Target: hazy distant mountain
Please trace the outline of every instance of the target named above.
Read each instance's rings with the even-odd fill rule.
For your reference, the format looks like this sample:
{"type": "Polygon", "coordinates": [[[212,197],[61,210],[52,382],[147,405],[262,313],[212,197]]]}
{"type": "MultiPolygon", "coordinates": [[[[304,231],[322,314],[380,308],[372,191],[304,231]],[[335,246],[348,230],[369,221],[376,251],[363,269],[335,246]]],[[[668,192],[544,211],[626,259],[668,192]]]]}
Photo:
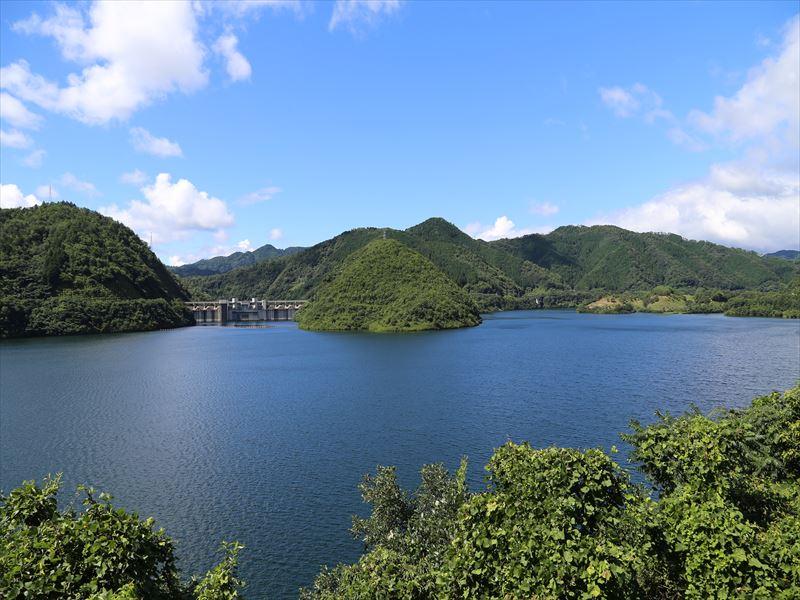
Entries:
{"type": "Polygon", "coordinates": [[[179,266],[173,266],[167,267],[174,273],[181,276],[203,276],[224,273],[240,267],[251,265],[262,261],[292,254],[302,250],[302,247],[289,247],[285,249],[280,249],[268,244],[266,244],[250,252],[238,252],[225,256],[219,256],[179,266]]]}
{"type": "Polygon", "coordinates": [[[789,260],[800,260],[800,250],[782,250],[771,253],[765,255],[766,257],[779,258],[789,260]]]}
{"type": "Polygon", "coordinates": [[[219,297],[310,298],[322,283],[331,280],[348,255],[383,235],[399,241],[425,256],[466,291],[485,309],[514,306],[520,298],[533,301],[533,296],[547,289],[568,299],[590,290],[628,291],[649,289],[659,284],[687,288],[755,289],[783,284],[799,271],[796,264],[762,257],[755,253],[710,243],[686,240],[676,235],[632,232],[613,226],[566,226],[546,235],[534,234],[518,238],[488,242],[474,239],[443,219],[433,218],[406,230],[363,228],[351,230],[289,256],[283,256],[217,275],[184,279],[185,285],[198,297],[219,297]]]}

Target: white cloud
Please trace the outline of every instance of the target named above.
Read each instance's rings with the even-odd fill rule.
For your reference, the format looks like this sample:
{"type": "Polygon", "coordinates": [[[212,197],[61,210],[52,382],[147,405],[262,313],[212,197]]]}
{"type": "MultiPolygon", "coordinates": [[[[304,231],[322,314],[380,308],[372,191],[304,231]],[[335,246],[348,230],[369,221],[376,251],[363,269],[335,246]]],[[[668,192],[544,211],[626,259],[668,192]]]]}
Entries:
{"type": "Polygon", "coordinates": [[[303,13],[303,6],[300,0],[228,0],[223,2],[219,2],[212,5],[206,4],[200,4],[202,9],[211,8],[217,8],[233,16],[238,17],[248,16],[266,8],[276,11],[287,10],[294,12],[299,15],[303,13]]]}
{"type": "Polygon", "coordinates": [[[120,181],[123,183],[132,185],[139,186],[143,185],[148,179],[147,174],[137,168],[132,171],[123,173],[120,177],[120,181]]]}
{"type": "Polygon", "coordinates": [[[0,129],[0,146],[4,146],[12,148],[22,149],[30,147],[33,143],[32,139],[22,132],[14,129],[8,131],[0,129]]]}
{"type": "Polygon", "coordinates": [[[134,229],[145,240],[152,234],[154,243],[162,243],[184,238],[189,232],[201,230],[211,231],[233,226],[234,218],[224,201],[196,188],[194,184],[184,178],[172,183],[170,174],[160,173],[154,183],[140,188],[145,200],[132,200],[127,207],[123,208],[113,205],[100,208],[100,212],[112,217],[134,229]]]}
{"type": "Polygon", "coordinates": [[[687,132],[683,128],[677,127],[672,127],[667,132],[667,136],[670,141],[679,146],[681,146],[692,152],[700,152],[708,149],[708,145],[701,139],[687,132]]]}
{"type": "Polygon", "coordinates": [[[22,208],[35,206],[42,203],[34,194],[24,195],[18,186],[14,184],[0,184],[0,208],[22,208]]]}
{"type": "Polygon", "coordinates": [[[487,241],[497,240],[497,239],[518,237],[535,233],[547,233],[554,228],[547,226],[532,228],[517,228],[513,221],[504,215],[497,218],[492,226],[488,226],[484,225],[479,222],[471,223],[464,227],[464,231],[473,237],[487,241]]]}
{"type": "Polygon", "coordinates": [[[213,47],[214,52],[222,56],[226,62],[226,70],[231,81],[237,81],[246,80],[250,78],[252,71],[251,65],[248,61],[237,49],[238,40],[235,35],[229,33],[219,37],[213,47]]]}
{"type": "Polygon", "coordinates": [[[540,215],[547,216],[555,214],[559,212],[559,207],[556,205],[549,202],[544,202],[538,203],[531,204],[530,209],[531,213],[540,215]]]}
{"type": "Polygon", "coordinates": [[[159,157],[183,157],[182,149],[179,144],[166,138],[153,136],[149,131],[141,127],[134,127],[130,129],[130,140],[133,146],[137,151],[159,157]]]}
{"type": "Polygon", "coordinates": [[[279,228],[274,228],[270,230],[269,235],[269,239],[272,241],[277,241],[283,238],[283,231],[279,228]]]}
{"type": "Polygon", "coordinates": [[[796,16],[786,26],[779,56],[765,59],[761,64],[750,70],[746,83],[731,97],[715,97],[713,110],[708,113],[697,110],[690,112],[689,120],[702,131],[726,137],[735,142],[779,134],[783,134],[793,146],[797,148],[800,131],[800,17],[796,16]]]}
{"type": "Polygon", "coordinates": [[[329,30],[332,31],[340,27],[345,27],[351,34],[360,35],[367,29],[375,26],[385,17],[397,12],[402,4],[401,0],[336,0],[329,23],[329,30]]]}
{"type": "Polygon", "coordinates": [[[44,158],[46,155],[46,151],[42,149],[37,149],[32,152],[25,157],[22,161],[22,165],[32,168],[38,168],[42,165],[44,158]]]}
{"type": "Polygon", "coordinates": [[[70,172],[65,172],[60,179],[60,184],[64,187],[87,196],[92,197],[99,196],[100,194],[94,184],[79,179],[70,172]]]}
{"type": "Polygon", "coordinates": [[[648,123],[652,123],[658,119],[675,120],[671,112],[663,108],[663,101],[659,94],[638,82],[626,89],[619,86],[609,87],[602,87],[598,90],[602,101],[617,117],[626,118],[640,116],[648,123]]]}
{"type": "Polygon", "coordinates": [[[677,187],[647,202],[592,221],[588,224],[611,223],[636,231],[661,231],[677,233],[691,239],[709,240],[729,245],[765,250],[800,247],[800,176],[761,170],[737,164],[713,165],[705,179],[677,187]]]}
{"type": "Polygon", "coordinates": [[[268,186],[247,194],[239,199],[239,203],[243,205],[250,205],[271,200],[274,196],[282,191],[281,188],[274,186],[268,186]]]}
{"type": "Polygon", "coordinates": [[[197,36],[197,24],[192,4],[188,2],[121,2],[104,0],[92,3],[86,14],[78,8],[56,3],[54,14],[45,19],[36,14],[13,25],[17,32],[52,37],[66,60],[83,65],[82,71],[69,74],[65,88],[32,72],[28,63],[22,59],[1,69],[0,78],[2,87],[24,101],[31,102],[47,110],[64,114],[89,124],[103,124],[113,120],[126,120],[137,110],[175,91],[190,93],[206,85],[209,77],[203,67],[205,51],[197,36]]]}
{"type": "Polygon", "coordinates": [[[0,92],[0,119],[7,122],[15,128],[34,129],[38,129],[42,121],[42,117],[28,110],[24,104],[12,95],[4,92],[0,92]]]}

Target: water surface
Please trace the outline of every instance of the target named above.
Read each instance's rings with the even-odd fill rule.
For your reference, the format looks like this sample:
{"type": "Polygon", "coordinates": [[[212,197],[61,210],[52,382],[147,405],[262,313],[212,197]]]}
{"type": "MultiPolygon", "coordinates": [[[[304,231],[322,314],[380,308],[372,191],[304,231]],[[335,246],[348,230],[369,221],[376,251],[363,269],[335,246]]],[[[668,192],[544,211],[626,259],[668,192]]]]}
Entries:
{"type": "Polygon", "coordinates": [[[299,331],[293,323],[272,323],[268,328],[200,327],[149,333],[13,341],[0,344],[0,487],[6,491],[28,479],[63,470],[68,501],[76,483],[85,482],[112,493],[120,505],[156,519],[176,541],[183,568],[199,573],[212,566],[218,541],[236,539],[246,544],[241,573],[248,581],[247,598],[293,598],[299,586],[309,584],[322,564],[356,560],[361,547],[347,534],[352,513],[365,513],[356,487],[362,475],[380,464],[395,464],[405,485],[414,485],[421,464],[440,461],[454,469],[462,455],[469,456],[471,485],[481,486],[484,466],[493,449],[510,439],[534,444],[609,448],[632,417],[648,421],[657,409],[680,412],[694,402],[704,411],[716,406],[741,406],[757,395],[793,386],[800,377],[800,322],[769,319],[738,319],[712,315],[593,315],[562,311],[521,311],[489,315],[482,326],[463,330],[409,334],[324,334],[299,331]]]}

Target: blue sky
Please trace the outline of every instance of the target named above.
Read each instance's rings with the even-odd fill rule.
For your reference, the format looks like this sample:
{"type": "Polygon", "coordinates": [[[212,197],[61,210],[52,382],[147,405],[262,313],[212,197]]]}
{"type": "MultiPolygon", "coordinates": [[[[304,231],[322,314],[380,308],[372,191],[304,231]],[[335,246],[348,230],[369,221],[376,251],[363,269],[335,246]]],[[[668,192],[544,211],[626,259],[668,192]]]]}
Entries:
{"type": "Polygon", "coordinates": [[[398,2],[373,2],[77,3],[3,2],[0,18],[0,113],[3,131],[0,167],[3,206],[31,205],[54,195],[106,213],[133,227],[165,261],[175,263],[262,245],[309,245],[360,225],[408,227],[431,216],[442,216],[483,240],[547,231],[561,224],[613,223],[641,231],[658,230],[764,251],[800,246],[799,32],[796,3],[514,3],[398,2]]]}

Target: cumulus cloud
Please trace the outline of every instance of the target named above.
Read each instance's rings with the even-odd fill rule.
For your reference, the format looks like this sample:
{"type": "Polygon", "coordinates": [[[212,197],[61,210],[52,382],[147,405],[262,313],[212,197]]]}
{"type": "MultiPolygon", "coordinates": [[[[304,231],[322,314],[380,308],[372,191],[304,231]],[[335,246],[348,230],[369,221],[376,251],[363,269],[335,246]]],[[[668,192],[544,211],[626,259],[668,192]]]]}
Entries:
{"type": "Polygon", "coordinates": [[[514,222],[504,215],[497,218],[492,226],[486,226],[479,222],[471,223],[464,227],[464,231],[473,237],[486,241],[490,241],[505,238],[513,238],[531,234],[532,233],[546,233],[554,229],[549,226],[534,228],[517,228],[514,222]]]}
{"type": "Polygon", "coordinates": [[[136,151],[163,158],[168,157],[183,157],[182,149],[179,144],[163,137],[156,137],[142,127],[134,127],[130,129],[130,141],[136,151]]]}
{"type": "Polygon", "coordinates": [[[64,187],[89,197],[95,197],[100,195],[94,184],[86,181],[82,181],[70,172],[65,172],[60,179],[60,184],[64,187]]]}
{"type": "Polygon", "coordinates": [[[0,118],[16,128],[25,129],[38,129],[42,121],[42,117],[30,111],[23,103],[13,96],[5,92],[0,92],[0,118]]]}
{"type": "Polygon", "coordinates": [[[610,87],[602,87],[598,90],[602,101],[617,117],[626,118],[637,116],[641,116],[646,122],[651,123],[658,119],[674,120],[674,117],[671,112],[663,108],[663,100],[657,93],[640,83],[636,83],[628,88],[618,86],[610,87]]]}
{"type": "MultiPolygon", "coordinates": [[[[695,239],[706,239],[729,245],[765,250],[800,247],[800,82],[800,17],[794,17],[785,25],[782,43],[775,46],[776,55],[766,59],[750,71],[744,84],[730,97],[715,97],[712,111],[692,110],[683,124],[675,125],[666,132],[669,140],[691,151],[701,151],[716,142],[741,150],[740,158],[729,163],[712,165],[704,178],[679,185],[641,204],[595,219],[591,223],[609,222],[638,231],[670,231],[695,239]]],[[[623,100],[609,100],[611,107],[616,102],[626,117],[641,110],[623,100]]]]}
{"type": "Polygon", "coordinates": [[[274,228],[270,230],[269,235],[269,239],[272,241],[277,241],[283,238],[283,231],[279,228],[274,228]]]}
{"type": "Polygon", "coordinates": [[[120,182],[131,185],[140,186],[144,184],[148,179],[147,174],[137,168],[132,171],[123,173],[120,177],[120,182]]]}
{"type": "Polygon", "coordinates": [[[243,205],[251,205],[271,200],[274,196],[282,191],[281,188],[274,186],[267,186],[247,194],[240,198],[238,202],[243,205]]]}
{"type": "Polygon", "coordinates": [[[737,164],[713,165],[706,179],[681,185],[642,204],[593,220],[588,224],[611,223],[636,231],[660,231],[677,233],[691,239],[709,240],[728,245],[765,250],[800,247],[800,176],[760,170],[737,164]]]}
{"type": "Polygon", "coordinates": [[[718,96],[714,100],[713,110],[707,113],[699,110],[692,111],[688,119],[701,131],[726,137],[735,142],[780,134],[787,135],[796,146],[800,120],[800,17],[796,16],[785,27],[784,38],[778,55],[764,60],[761,64],[750,70],[745,84],[731,97],[718,96]]]}
{"type": "Polygon", "coordinates": [[[42,165],[44,158],[46,155],[46,151],[42,149],[37,149],[32,152],[22,159],[22,164],[30,168],[38,168],[42,165]]]}
{"type": "Polygon", "coordinates": [[[20,188],[15,184],[0,184],[0,208],[6,209],[9,208],[23,208],[35,206],[41,204],[41,201],[33,194],[24,195],[20,188]]]}
{"type": "Polygon", "coordinates": [[[401,0],[336,0],[329,23],[329,30],[332,31],[338,28],[343,27],[353,34],[358,35],[362,34],[365,30],[375,26],[386,17],[397,12],[402,4],[401,0]]]}
{"type": "Polygon", "coordinates": [[[252,70],[249,61],[237,50],[238,38],[233,34],[229,33],[219,37],[213,47],[214,51],[225,59],[226,65],[226,70],[231,81],[237,81],[246,80],[250,78],[252,70]]]}
{"type": "Polygon", "coordinates": [[[556,205],[549,202],[543,202],[541,203],[535,203],[531,204],[530,209],[531,213],[540,215],[545,216],[549,216],[555,214],[559,212],[559,207],[556,205]]]}
{"type": "Polygon", "coordinates": [[[0,146],[3,146],[20,149],[29,148],[33,143],[32,139],[22,132],[14,129],[8,130],[4,130],[0,129],[0,146]]]}
{"type": "Polygon", "coordinates": [[[162,243],[181,239],[193,231],[211,231],[223,229],[233,225],[234,218],[224,201],[196,188],[194,184],[184,178],[173,183],[169,173],[160,173],[154,183],[140,188],[145,200],[133,200],[124,208],[114,205],[99,208],[101,212],[131,227],[145,240],[152,234],[154,243],[162,243]]]}
{"type": "Polygon", "coordinates": [[[190,93],[206,85],[209,78],[203,66],[205,51],[197,36],[197,23],[191,2],[120,2],[103,0],[92,3],[86,14],[78,7],[56,4],[54,14],[45,19],[37,14],[12,25],[17,32],[50,37],[54,39],[64,59],[77,63],[83,67],[81,71],[68,75],[66,87],[33,72],[26,61],[19,60],[0,69],[0,85],[21,100],[35,104],[46,110],[63,114],[89,124],[103,124],[113,120],[126,120],[137,110],[175,91],[190,93]]]}

